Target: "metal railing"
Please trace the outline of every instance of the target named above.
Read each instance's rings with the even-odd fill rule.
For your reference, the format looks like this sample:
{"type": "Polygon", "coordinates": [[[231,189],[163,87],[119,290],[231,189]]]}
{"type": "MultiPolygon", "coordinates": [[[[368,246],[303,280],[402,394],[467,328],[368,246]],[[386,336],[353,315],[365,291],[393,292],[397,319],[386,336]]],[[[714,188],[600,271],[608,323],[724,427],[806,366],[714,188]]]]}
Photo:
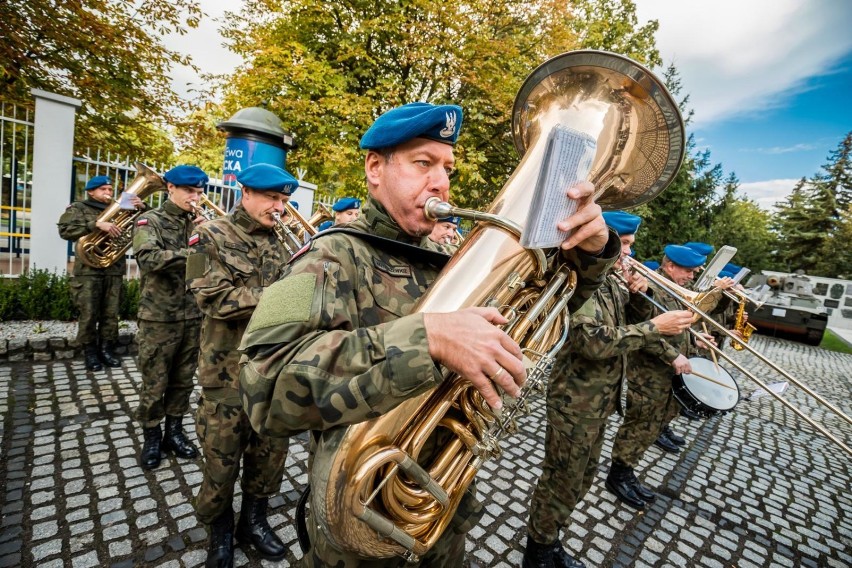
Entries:
{"type": "Polygon", "coordinates": [[[0,276],[16,274],[26,265],[29,243],[33,144],[33,108],[2,102],[0,106],[0,276]]]}

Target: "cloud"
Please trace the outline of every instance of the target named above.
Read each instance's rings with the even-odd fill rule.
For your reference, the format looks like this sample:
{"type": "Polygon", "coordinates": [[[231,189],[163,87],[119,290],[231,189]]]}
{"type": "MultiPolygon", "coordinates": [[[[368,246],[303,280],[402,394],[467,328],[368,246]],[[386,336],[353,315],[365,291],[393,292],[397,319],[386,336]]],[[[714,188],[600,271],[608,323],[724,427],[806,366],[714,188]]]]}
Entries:
{"type": "Polygon", "coordinates": [[[780,106],[791,96],[807,88],[806,79],[832,72],[832,67],[852,49],[852,36],[849,32],[849,23],[852,19],[852,3],[845,0],[826,0],[819,2],[802,2],[798,0],[699,0],[675,2],[668,0],[635,0],[640,23],[654,18],[660,22],[657,45],[666,63],[673,62],[680,72],[685,94],[689,94],[696,126],[735,115],[763,111],[780,106]]]}
{"type": "Polygon", "coordinates": [[[821,145],[805,143],[800,143],[790,146],[784,147],[754,148],[746,148],[739,150],[745,152],[751,152],[768,155],[775,155],[809,151],[822,148],[821,145]]]}
{"type": "Polygon", "coordinates": [[[775,179],[755,182],[743,183],[739,184],[739,192],[755,202],[762,208],[766,210],[772,210],[776,202],[783,201],[792,191],[795,186],[800,180],[798,179],[775,179]]]}

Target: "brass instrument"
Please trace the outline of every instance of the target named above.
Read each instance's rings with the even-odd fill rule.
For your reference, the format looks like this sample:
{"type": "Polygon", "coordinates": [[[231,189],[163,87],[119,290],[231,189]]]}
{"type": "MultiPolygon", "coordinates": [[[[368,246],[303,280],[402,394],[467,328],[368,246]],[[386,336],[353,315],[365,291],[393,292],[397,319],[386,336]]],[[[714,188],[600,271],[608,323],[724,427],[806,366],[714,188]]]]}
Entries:
{"type": "Polygon", "coordinates": [[[732,340],[732,348],[737,351],[741,351],[745,348],[743,344],[748,342],[751,336],[756,329],[752,324],[747,323],[745,310],[747,302],[744,300],[739,302],[733,329],[740,334],[741,338],[738,340],[732,340]]]}
{"type": "Polygon", "coordinates": [[[333,219],[333,215],[323,203],[317,203],[317,209],[312,216],[308,219],[306,224],[314,228],[314,232],[310,235],[316,234],[316,228],[325,221],[333,219]]]}
{"type": "MultiPolygon", "coordinates": [[[[122,231],[118,237],[112,237],[107,233],[98,229],[91,233],[80,238],[75,245],[75,257],[86,265],[97,268],[106,268],[110,266],[123,256],[132,243],[132,228],[137,218],[144,210],[125,210],[120,208],[120,203],[116,201],[107,208],[98,217],[97,222],[108,222],[114,224],[122,231]]],[[[124,191],[144,199],[156,192],[166,190],[166,183],[158,173],[141,162],[136,163],[137,174],[124,191]]]]}
{"type": "Polygon", "coordinates": [[[227,213],[208,198],[206,194],[202,193],[199,197],[198,203],[191,203],[191,206],[198,216],[204,217],[207,221],[227,215],[227,213]]]}
{"type": "MultiPolygon", "coordinates": [[[[739,339],[713,319],[694,302],[695,293],[683,288],[631,258],[623,259],[629,269],[636,271],[653,283],[660,290],[676,299],[687,309],[694,312],[698,318],[711,325],[718,331],[734,341],[739,339]]],[[[805,414],[771,389],[762,381],[743,367],[714,345],[708,344],[710,349],[767,392],[826,437],[838,445],[850,455],[852,455],[852,449],[822,426],[818,424],[805,414]]],[[[742,347],[785,378],[791,383],[799,387],[816,400],[848,423],[852,423],[852,419],[811,389],[805,384],[777,365],[746,343],[741,342],[742,347]]],[[[650,301],[665,312],[665,308],[649,296],[643,295],[650,301]]],[[[696,331],[690,328],[689,332],[698,339],[703,339],[696,331]]]]}
{"type": "Polygon", "coordinates": [[[290,202],[285,202],[284,206],[289,218],[288,226],[295,236],[303,243],[318,232],[316,227],[324,221],[332,218],[331,214],[323,204],[319,203],[317,210],[310,219],[305,219],[295,207],[290,202]]]}
{"type": "Polygon", "coordinates": [[[527,411],[527,396],[544,389],[554,357],[567,338],[567,304],[577,282],[559,250],[525,249],[519,243],[532,202],[532,192],[543,161],[549,133],[560,124],[588,133],[598,144],[589,180],[596,185],[598,201],[610,209],[639,205],[660,193],[677,173],[684,151],[684,131],[678,108],[662,84],[649,70],[620,55],[596,51],[578,51],[557,56],[537,68],[526,80],[516,98],[513,113],[513,136],[522,161],[486,212],[458,209],[433,197],[425,204],[425,215],[434,219],[454,215],[477,222],[461,247],[416,306],[414,312],[449,312],[472,306],[495,306],[511,320],[503,329],[521,346],[528,363],[528,379],[517,401],[506,400],[500,413],[492,411],[468,380],[445,369],[441,386],[406,401],[382,416],[331,433],[333,444],[318,443],[311,479],[311,516],[334,545],[364,558],[403,557],[412,562],[429,550],[443,533],[478,469],[488,460],[500,454],[499,439],[514,430],[514,417],[527,411]],[[435,435],[448,437],[427,457],[420,452],[435,435]]]}
{"type": "Polygon", "coordinates": [[[291,256],[303,246],[304,242],[291,228],[291,226],[282,219],[279,213],[273,211],[272,217],[275,222],[273,226],[273,230],[276,236],[291,256]]]}

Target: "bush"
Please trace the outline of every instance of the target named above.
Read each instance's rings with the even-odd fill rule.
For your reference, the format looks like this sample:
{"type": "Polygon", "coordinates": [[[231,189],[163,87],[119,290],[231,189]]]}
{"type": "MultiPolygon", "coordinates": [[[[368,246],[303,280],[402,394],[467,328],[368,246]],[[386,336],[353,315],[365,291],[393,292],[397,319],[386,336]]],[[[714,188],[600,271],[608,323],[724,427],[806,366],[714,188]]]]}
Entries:
{"type": "MultiPolygon", "coordinates": [[[[21,320],[48,320],[71,321],[76,320],[78,313],[71,294],[69,275],[59,274],[37,269],[29,269],[16,278],[0,278],[0,321],[21,320]]],[[[122,291],[119,318],[129,320],[136,320],[139,300],[139,279],[122,280],[122,291]]]]}

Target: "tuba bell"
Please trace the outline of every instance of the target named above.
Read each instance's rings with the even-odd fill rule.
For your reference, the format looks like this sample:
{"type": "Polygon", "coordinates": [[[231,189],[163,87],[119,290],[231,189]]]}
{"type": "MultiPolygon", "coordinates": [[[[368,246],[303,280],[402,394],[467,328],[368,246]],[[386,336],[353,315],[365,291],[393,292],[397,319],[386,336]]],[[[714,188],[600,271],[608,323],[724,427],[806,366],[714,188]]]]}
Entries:
{"type": "Polygon", "coordinates": [[[526,398],[536,391],[543,392],[555,355],[567,339],[567,304],[576,284],[576,276],[557,250],[525,249],[519,245],[551,129],[564,124],[588,134],[598,142],[588,180],[595,184],[597,201],[607,208],[633,207],[649,200],[665,188],[677,172],[684,153],[684,131],[677,105],[659,80],[647,69],[620,55],[596,51],[580,51],[563,54],[544,63],[527,78],[517,96],[513,108],[513,137],[522,160],[486,213],[456,208],[433,198],[424,208],[430,218],[454,215],[477,222],[463,244],[415,307],[415,312],[449,312],[472,306],[496,306],[511,321],[503,329],[523,348],[529,377],[518,400],[507,399],[500,413],[495,413],[467,380],[446,370],[438,388],[406,401],[386,414],[333,433],[334,444],[318,444],[311,474],[311,518],[336,547],[365,558],[401,557],[414,562],[429,550],[447,528],[463,496],[482,464],[500,454],[499,440],[514,429],[514,418],[526,411],[526,398]],[[437,435],[439,440],[430,451],[423,451],[437,435]]]}
{"type": "MultiPolygon", "coordinates": [[[[88,266],[99,268],[107,268],[116,262],[128,249],[132,241],[132,229],[136,219],[143,211],[139,210],[122,210],[116,200],[98,216],[97,222],[103,221],[115,224],[122,231],[118,237],[112,237],[107,233],[97,229],[93,232],[80,238],[75,245],[75,257],[88,266]]],[[[135,164],[137,171],[137,175],[126,188],[124,192],[136,195],[141,199],[145,199],[152,194],[166,189],[166,183],[158,173],[141,162],[135,164]]]]}

